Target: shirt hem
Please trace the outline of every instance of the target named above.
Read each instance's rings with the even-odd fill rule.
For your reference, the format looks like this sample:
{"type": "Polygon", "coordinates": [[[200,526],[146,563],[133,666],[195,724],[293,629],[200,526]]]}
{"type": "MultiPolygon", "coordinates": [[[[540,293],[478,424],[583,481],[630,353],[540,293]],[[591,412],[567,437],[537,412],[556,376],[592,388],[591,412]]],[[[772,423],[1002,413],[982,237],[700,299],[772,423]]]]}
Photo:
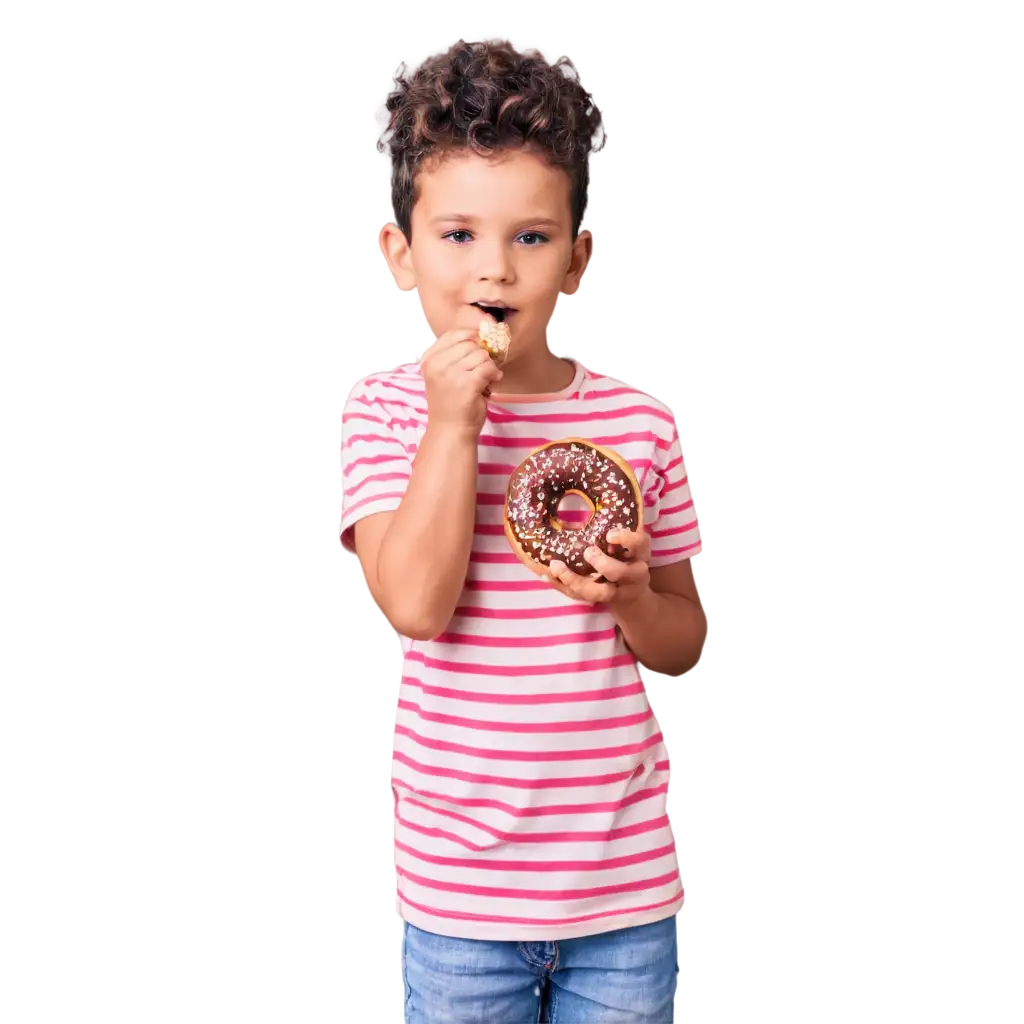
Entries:
{"type": "Polygon", "coordinates": [[[355,543],[355,526],[361,520],[375,514],[387,512],[396,512],[401,506],[401,498],[387,498],[373,503],[346,515],[339,527],[339,539],[342,547],[345,551],[357,554],[355,543]]]}
{"type": "Polygon", "coordinates": [[[539,925],[519,924],[441,917],[421,911],[404,900],[400,892],[396,892],[396,911],[402,920],[422,930],[447,937],[497,941],[552,941],[583,937],[657,922],[676,915],[683,908],[684,894],[682,888],[677,896],[663,905],[649,909],[615,914],[569,924],[539,925]]]}

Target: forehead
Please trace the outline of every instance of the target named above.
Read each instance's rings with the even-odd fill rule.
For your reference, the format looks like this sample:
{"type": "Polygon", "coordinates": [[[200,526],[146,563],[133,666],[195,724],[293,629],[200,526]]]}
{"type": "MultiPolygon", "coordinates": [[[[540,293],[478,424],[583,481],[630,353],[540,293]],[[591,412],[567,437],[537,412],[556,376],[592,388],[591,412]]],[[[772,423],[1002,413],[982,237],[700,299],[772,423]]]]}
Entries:
{"type": "Polygon", "coordinates": [[[453,213],[483,217],[502,217],[543,216],[568,220],[571,182],[564,168],[550,164],[541,156],[522,149],[513,149],[486,157],[469,150],[448,151],[425,161],[418,174],[416,212],[420,218],[430,219],[453,213]]]}

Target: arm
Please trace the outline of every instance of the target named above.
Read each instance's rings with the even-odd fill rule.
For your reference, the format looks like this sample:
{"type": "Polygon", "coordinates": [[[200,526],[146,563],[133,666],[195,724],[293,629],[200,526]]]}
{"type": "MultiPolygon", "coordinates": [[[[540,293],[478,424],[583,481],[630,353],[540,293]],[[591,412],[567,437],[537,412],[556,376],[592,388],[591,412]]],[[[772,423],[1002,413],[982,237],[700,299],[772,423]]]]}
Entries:
{"type": "Polygon", "coordinates": [[[641,663],[650,670],[672,676],[682,675],[696,665],[700,658],[707,631],[707,620],[698,595],[689,558],[663,566],[649,569],[649,585],[633,603],[622,609],[610,608],[622,632],[627,645],[641,663]]]}
{"type": "Polygon", "coordinates": [[[417,640],[434,639],[445,627],[452,616],[466,579],[475,523],[477,476],[477,437],[470,432],[442,426],[428,426],[416,457],[406,492],[397,511],[375,514],[356,523],[355,546],[372,596],[393,627],[401,634],[417,640]]]}
{"type": "Polygon", "coordinates": [[[657,465],[645,494],[645,505],[649,506],[645,539],[632,554],[640,561],[648,563],[646,573],[638,567],[632,571],[636,581],[647,583],[639,591],[627,592],[619,608],[611,607],[626,644],[641,663],[653,671],[678,676],[692,669],[700,659],[707,632],[707,621],[693,577],[692,556],[701,550],[701,541],[678,430],[673,416],[667,452],[661,446],[655,453],[657,465]],[[639,599],[633,604],[627,598],[639,593],[639,599]]]}
{"type": "Polygon", "coordinates": [[[608,581],[599,584],[595,579],[575,574],[559,561],[553,561],[549,567],[549,577],[554,586],[567,596],[580,600],[604,604],[617,622],[626,644],[641,664],[655,672],[677,676],[689,671],[699,660],[706,636],[707,622],[694,581],[690,557],[651,568],[651,539],[646,530],[638,532],[612,530],[607,541],[625,546],[629,556],[625,562],[615,559],[595,548],[586,549],[587,561],[608,581]]]}
{"type": "Polygon", "coordinates": [[[466,579],[475,524],[478,440],[488,414],[484,394],[503,374],[479,342],[478,328],[454,328],[442,334],[419,362],[426,389],[428,420],[399,508],[356,523],[355,544],[372,596],[392,625],[403,636],[426,641],[438,636],[451,620],[466,579]]]}
{"type": "Polygon", "coordinates": [[[568,597],[605,605],[615,618],[625,643],[642,665],[657,672],[678,677],[698,663],[706,637],[707,623],[693,577],[692,556],[701,550],[701,539],[674,417],[665,455],[659,454],[655,477],[645,496],[645,505],[650,507],[644,527],[638,531],[614,529],[605,536],[608,543],[624,547],[627,558],[622,562],[593,547],[584,552],[588,563],[596,570],[592,577],[577,576],[562,562],[552,562],[548,570],[553,584],[568,597]],[[598,583],[596,579],[602,577],[608,582],[598,583]]]}

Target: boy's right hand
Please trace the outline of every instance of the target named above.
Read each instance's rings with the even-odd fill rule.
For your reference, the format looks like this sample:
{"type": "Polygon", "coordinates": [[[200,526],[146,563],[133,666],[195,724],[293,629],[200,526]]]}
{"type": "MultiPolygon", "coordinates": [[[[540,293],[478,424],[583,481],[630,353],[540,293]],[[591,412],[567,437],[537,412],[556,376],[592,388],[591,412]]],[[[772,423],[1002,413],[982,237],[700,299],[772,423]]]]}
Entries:
{"type": "Polygon", "coordinates": [[[487,409],[485,397],[491,385],[501,380],[503,374],[480,343],[478,328],[454,328],[442,334],[420,359],[420,368],[425,381],[429,419],[428,426],[450,428],[474,438],[478,437],[486,420],[487,409]]]}

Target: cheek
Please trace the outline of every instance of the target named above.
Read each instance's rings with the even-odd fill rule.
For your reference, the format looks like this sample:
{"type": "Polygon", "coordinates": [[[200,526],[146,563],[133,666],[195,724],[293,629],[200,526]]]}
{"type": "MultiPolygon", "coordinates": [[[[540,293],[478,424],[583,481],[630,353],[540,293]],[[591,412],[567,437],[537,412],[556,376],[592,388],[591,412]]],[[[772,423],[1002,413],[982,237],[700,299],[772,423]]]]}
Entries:
{"type": "Polygon", "coordinates": [[[516,249],[515,273],[520,291],[529,294],[533,304],[553,303],[557,300],[569,262],[568,253],[556,250],[551,245],[543,247],[543,251],[538,247],[516,249]]]}
{"type": "Polygon", "coordinates": [[[465,313],[461,310],[462,294],[465,282],[462,277],[455,279],[440,266],[432,266],[428,265],[428,269],[424,271],[417,270],[416,289],[427,321],[436,336],[452,328],[455,322],[453,318],[465,313]]]}
{"type": "Polygon", "coordinates": [[[457,296],[465,281],[466,268],[458,250],[450,242],[432,240],[425,240],[417,247],[414,242],[413,263],[419,288],[442,300],[453,294],[457,296]]]}

